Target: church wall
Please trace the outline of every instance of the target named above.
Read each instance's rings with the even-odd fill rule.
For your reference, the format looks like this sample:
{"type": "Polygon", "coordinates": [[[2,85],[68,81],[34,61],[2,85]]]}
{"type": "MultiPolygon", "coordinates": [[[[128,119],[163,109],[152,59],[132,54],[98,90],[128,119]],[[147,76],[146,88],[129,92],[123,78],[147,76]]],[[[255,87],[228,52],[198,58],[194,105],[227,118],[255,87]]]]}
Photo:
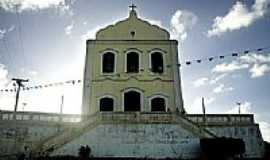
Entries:
{"type": "Polygon", "coordinates": [[[163,96],[168,97],[168,100],[167,107],[170,108],[170,111],[173,111],[174,107],[174,98],[171,93],[173,92],[173,88],[172,83],[174,82],[169,82],[171,83],[157,81],[151,82],[153,81],[147,82],[139,82],[133,79],[128,82],[130,83],[122,82],[112,82],[108,80],[104,83],[105,82],[94,82],[94,84],[92,88],[92,92],[91,99],[93,99],[94,100],[90,102],[90,106],[95,106],[97,107],[93,107],[93,112],[99,111],[99,107],[98,109],[99,104],[98,97],[101,97],[105,95],[111,95],[115,97],[116,103],[115,110],[113,111],[124,111],[123,104],[123,94],[124,90],[131,87],[133,88],[137,88],[142,90],[143,97],[143,106],[142,111],[148,112],[151,111],[149,101],[151,97],[152,96],[158,94],[165,95],[163,96]]]}
{"type": "MultiPolygon", "coordinates": [[[[164,66],[165,72],[161,75],[152,75],[149,69],[149,55],[151,51],[155,49],[160,49],[162,53],[164,50],[165,65],[171,65],[172,60],[172,56],[171,55],[176,53],[172,53],[171,46],[172,45],[176,45],[178,44],[173,41],[159,41],[145,41],[104,41],[106,42],[98,41],[88,41],[93,43],[95,44],[89,44],[88,42],[88,45],[96,45],[91,49],[93,50],[88,50],[88,54],[92,54],[90,59],[88,59],[89,63],[90,61],[93,67],[94,66],[92,74],[93,79],[97,79],[101,78],[102,75],[101,70],[101,55],[103,52],[112,50],[116,52],[117,57],[116,74],[122,74],[119,76],[125,77],[129,76],[125,71],[125,56],[126,52],[130,51],[134,51],[139,53],[141,55],[140,60],[142,60],[142,62],[140,66],[140,71],[138,75],[139,75],[141,79],[151,79],[154,77],[160,77],[164,79],[169,79],[173,78],[173,72],[172,67],[168,68],[169,67],[164,66]]],[[[114,77],[115,79],[119,79],[119,77],[114,77]]]]}
{"type": "Polygon", "coordinates": [[[158,94],[163,95],[168,98],[168,107],[170,107],[170,111],[175,111],[177,106],[175,102],[175,92],[174,83],[175,79],[173,70],[175,69],[173,65],[177,65],[174,59],[177,51],[177,41],[160,41],[156,40],[152,41],[132,41],[124,40],[122,41],[88,41],[87,46],[87,63],[85,70],[85,82],[89,85],[84,87],[84,101],[83,110],[92,114],[99,110],[98,105],[98,98],[107,94],[116,98],[116,106],[115,111],[123,111],[122,100],[122,92],[128,88],[135,88],[143,91],[144,97],[144,101],[143,103],[145,107],[141,111],[150,111],[148,97],[158,94]],[[126,59],[126,53],[130,51],[134,51],[140,54],[140,59],[141,61],[139,73],[131,74],[125,73],[126,59]],[[102,54],[107,51],[111,51],[115,53],[116,57],[116,72],[112,74],[103,74],[101,69],[102,61],[102,54]],[[153,74],[150,70],[150,53],[153,51],[157,51],[163,53],[164,61],[164,74],[153,74]]]}
{"type": "MultiPolygon", "coordinates": [[[[160,123],[147,124],[141,123],[111,123],[106,121],[106,123],[102,123],[96,127],[92,128],[61,147],[52,154],[56,155],[58,154],[73,155],[77,155],[78,148],[82,145],[89,145],[92,149],[94,156],[125,156],[154,157],[174,157],[191,158],[195,156],[199,156],[200,149],[199,138],[189,131],[184,129],[181,124],[167,123],[160,124],[160,123]]],[[[11,121],[0,121],[0,155],[12,154],[22,150],[24,145],[33,146],[47,139],[52,136],[62,133],[63,129],[68,126],[63,125],[63,127],[59,128],[59,124],[51,122],[25,121],[18,121],[15,123],[11,121]],[[15,136],[16,140],[16,147],[15,144],[15,136]]],[[[257,158],[263,156],[264,150],[263,139],[257,124],[234,125],[227,123],[222,124],[218,125],[212,125],[210,124],[206,127],[212,132],[219,137],[227,137],[240,138],[244,140],[246,147],[246,152],[243,157],[250,158],[257,158]]],[[[78,124],[69,124],[75,126],[78,124]]]]}
{"type": "Polygon", "coordinates": [[[62,130],[60,127],[55,124],[32,122],[23,122],[17,121],[16,123],[9,121],[9,123],[0,123],[0,155],[4,155],[17,153],[23,151],[23,146],[27,146],[31,148],[32,144],[35,144],[51,136],[56,134],[57,132],[61,132],[62,130]]]}
{"type": "Polygon", "coordinates": [[[55,155],[64,155],[68,154],[73,155],[77,155],[78,148],[82,145],[89,145],[92,150],[93,156],[100,157],[108,156],[113,157],[141,157],[164,158],[168,157],[175,158],[191,158],[198,157],[200,153],[199,138],[196,137],[191,133],[186,130],[175,124],[102,124],[96,128],[85,133],[81,136],[67,144],[61,148],[52,153],[55,155]]]}
{"type": "MultiPolygon", "coordinates": [[[[52,155],[77,155],[78,148],[82,145],[87,145],[91,147],[93,156],[100,157],[108,156],[113,157],[123,157],[121,156],[132,157],[134,156],[139,157],[166,158],[164,157],[190,159],[188,158],[196,158],[200,156],[200,139],[190,132],[184,129],[178,124],[102,124],[95,128],[87,132],[55,151],[52,155]]],[[[246,151],[243,156],[246,158],[259,158],[263,157],[264,148],[262,137],[256,135],[260,133],[257,125],[235,126],[223,126],[209,126],[208,129],[217,134],[218,137],[225,137],[242,138],[245,143],[246,151]]]]}

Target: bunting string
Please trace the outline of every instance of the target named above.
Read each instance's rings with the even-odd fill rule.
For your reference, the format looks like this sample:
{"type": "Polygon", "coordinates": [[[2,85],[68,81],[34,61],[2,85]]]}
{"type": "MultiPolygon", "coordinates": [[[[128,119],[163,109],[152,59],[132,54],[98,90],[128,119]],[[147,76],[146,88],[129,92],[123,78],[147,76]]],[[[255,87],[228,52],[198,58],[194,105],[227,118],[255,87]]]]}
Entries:
{"type": "MultiPolygon", "coordinates": [[[[22,87],[22,89],[20,90],[25,91],[32,90],[43,89],[52,87],[56,87],[66,85],[74,85],[78,84],[82,82],[81,80],[69,80],[67,81],[52,83],[45,84],[32,86],[22,87]]],[[[3,92],[16,92],[16,88],[12,89],[0,89],[0,93],[3,92]]]]}
{"type": "MultiPolygon", "coordinates": [[[[264,52],[270,49],[270,46],[268,47],[261,48],[246,50],[238,52],[234,52],[227,54],[214,56],[208,57],[201,59],[197,59],[189,60],[185,61],[182,63],[177,64],[178,67],[189,66],[196,63],[198,64],[206,62],[211,62],[215,60],[222,60],[228,57],[238,57],[249,54],[264,54],[267,52],[264,52]]],[[[60,86],[67,85],[74,85],[78,84],[82,82],[82,80],[69,80],[67,81],[52,83],[45,84],[32,86],[28,87],[22,87],[22,91],[34,90],[60,86]]],[[[15,84],[14,89],[0,89],[0,93],[3,92],[16,92],[16,86],[15,84]]],[[[170,67],[170,65],[167,65],[167,67],[170,67]]]]}
{"type": "Polygon", "coordinates": [[[246,50],[238,52],[233,52],[228,54],[213,56],[200,59],[198,59],[188,60],[181,63],[177,64],[178,67],[189,66],[193,64],[199,64],[205,62],[211,62],[217,60],[222,60],[229,57],[239,57],[245,55],[258,53],[256,54],[262,54],[266,51],[270,49],[270,46],[268,47],[261,48],[246,50]]]}

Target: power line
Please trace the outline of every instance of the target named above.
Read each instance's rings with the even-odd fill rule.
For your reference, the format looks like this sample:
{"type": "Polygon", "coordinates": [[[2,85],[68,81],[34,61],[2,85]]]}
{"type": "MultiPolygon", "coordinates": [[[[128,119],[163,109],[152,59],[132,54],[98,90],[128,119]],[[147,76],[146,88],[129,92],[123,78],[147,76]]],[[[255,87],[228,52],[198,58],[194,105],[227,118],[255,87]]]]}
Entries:
{"type": "MultiPolygon", "coordinates": [[[[66,81],[51,83],[43,84],[32,86],[26,86],[28,87],[24,86],[22,89],[22,91],[35,90],[40,89],[44,89],[52,87],[56,87],[65,85],[70,84],[74,85],[77,84],[81,83],[83,81],[81,80],[70,80],[66,81]]],[[[0,89],[0,93],[3,92],[16,92],[16,90],[15,89],[11,89],[5,88],[7,89],[0,89]]]]}

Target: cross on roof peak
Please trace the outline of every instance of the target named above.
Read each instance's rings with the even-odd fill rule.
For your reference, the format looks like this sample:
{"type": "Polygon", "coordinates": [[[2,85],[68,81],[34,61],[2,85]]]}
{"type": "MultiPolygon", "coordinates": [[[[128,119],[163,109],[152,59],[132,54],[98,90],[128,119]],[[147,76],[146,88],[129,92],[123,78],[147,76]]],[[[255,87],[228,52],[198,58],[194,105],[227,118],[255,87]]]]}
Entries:
{"type": "Polygon", "coordinates": [[[132,3],[133,4],[128,7],[131,8],[132,11],[136,8],[138,7],[132,3]]]}

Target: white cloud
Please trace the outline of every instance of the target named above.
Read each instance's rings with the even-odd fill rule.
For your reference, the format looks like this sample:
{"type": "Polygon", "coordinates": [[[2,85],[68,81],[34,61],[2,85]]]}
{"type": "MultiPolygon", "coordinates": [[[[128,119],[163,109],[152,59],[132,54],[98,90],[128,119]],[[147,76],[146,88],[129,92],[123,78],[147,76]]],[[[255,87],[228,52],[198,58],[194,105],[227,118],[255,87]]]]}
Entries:
{"type": "Polygon", "coordinates": [[[237,70],[241,70],[242,69],[247,68],[250,66],[247,64],[243,64],[236,61],[232,61],[231,63],[222,63],[215,66],[212,70],[212,72],[222,73],[233,72],[237,70]]]}
{"type": "Polygon", "coordinates": [[[8,29],[0,29],[0,40],[4,38],[6,35],[8,33],[14,30],[15,28],[14,24],[13,26],[12,24],[8,29]]]}
{"type": "Polygon", "coordinates": [[[4,66],[6,65],[0,64],[0,87],[1,89],[4,88],[9,84],[10,80],[8,78],[8,71],[6,67],[4,66]]]}
{"type": "Polygon", "coordinates": [[[187,32],[191,30],[193,26],[197,23],[198,18],[197,17],[194,13],[188,11],[182,10],[177,10],[172,17],[171,20],[170,25],[171,23],[171,35],[173,39],[178,39],[176,40],[184,41],[185,40],[187,36],[187,32]]]}
{"type": "Polygon", "coordinates": [[[209,37],[217,35],[220,35],[226,32],[231,31],[237,30],[251,25],[257,20],[265,16],[268,11],[270,2],[269,0],[255,0],[255,2],[250,9],[246,4],[245,4],[241,1],[236,1],[236,2],[225,16],[221,17],[219,16],[215,18],[211,30],[208,31],[208,35],[209,37]]]}
{"type": "Polygon", "coordinates": [[[8,29],[7,31],[10,32],[14,30],[15,29],[15,25],[11,25],[8,29]]]}
{"type": "Polygon", "coordinates": [[[95,27],[89,30],[84,34],[80,37],[84,40],[82,41],[84,41],[88,39],[95,39],[96,37],[96,35],[97,31],[98,31],[104,27],[98,26],[95,27]]]}
{"type": "Polygon", "coordinates": [[[3,39],[6,33],[6,30],[4,29],[0,29],[0,40],[3,39]]]}
{"type": "MultiPolygon", "coordinates": [[[[6,92],[0,92],[0,110],[7,109],[13,109],[14,103],[14,93],[6,92]]],[[[0,89],[7,89],[5,88],[13,89],[12,83],[11,80],[10,81],[8,77],[9,73],[8,70],[5,65],[1,64],[0,65],[0,89]]]]}
{"type": "Polygon", "coordinates": [[[213,89],[214,94],[215,93],[219,93],[228,92],[234,90],[234,88],[232,87],[225,87],[225,85],[223,84],[219,84],[218,86],[213,89]]]}
{"type": "Polygon", "coordinates": [[[204,85],[210,80],[206,77],[202,77],[198,79],[193,82],[193,86],[195,87],[199,87],[204,85]]]}
{"type": "Polygon", "coordinates": [[[1,0],[0,3],[0,8],[3,8],[4,10],[13,12],[16,11],[16,6],[18,10],[18,11],[29,10],[36,10],[48,8],[54,7],[55,8],[60,8],[64,11],[65,9],[65,11],[70,9],[69,6],[69,5],[66,0],[1,0]]]}
{"type": "Polygon", "coordinates": [[[251,63],[270,63],[270,54],[256,54],[255,53],[246,55],[240,57],[240,59],[242,62],[251,63]]]}
{"type": "Polygon", "coordinates": [[[215,84],[227,76],[227,75],[228,74],[224,73],[222,74],[221,74],[217,76],[213,76],[211,79],[209,83],[211,84],[215,84]]]}
{"type": "Polygon", "coordinates": [[[225,73],[222,73],[224,74],[215,75],[211,76],[211,78],[206,77],[202,77],[197,79],[193,81],[192,80],[193,87],[198,88],[196,87],[200,87],[206,85],[213,85],[215,84],[224,78],[229,74],[225,73]]]}
{"type": "Polygon", "coordinates": [[[74,22],[70,23],[72,24],[66,26],[65,29],[65,33],[66,35],[70,35],[71,34],[74,27],[74,22]]]}
{"type": "Polygon", "coordinates": [[[260,65],[256,64],[255,63],[252,67],[252,69],[251,67],[249,71],[251,74],[251,78],[255,78],[260,77],[264,75],[265,75],[265,73],[270,71],[270,66],[265,64],[260,65]]]}
{"type": "Polygon", "coordinates": [[[244,55],[242,56],[237,60],[235,60],[229,63],[222,63],[215,66],[212,70],[212,72],[219,73],[230,73],[234,72],[238,70],[242,70],[247,69],[249,70],[250,76],[252,78],[257,78],[263,76],[268,73],[270,72],[270,54],[257,54],[253,53],[253,54],[244,55]]]}
{"type": "Polygon", "coordinates": [[[264,54],[266,55],[260,54],[248,54],[250,55],[245,55],[240,57],[240,61],[243,63],[247,63],[251,64],[250,67],[249,71],[251,74],[251,78],[257,78],[263,76],[270,71],[270,54],[264,54]]]}

